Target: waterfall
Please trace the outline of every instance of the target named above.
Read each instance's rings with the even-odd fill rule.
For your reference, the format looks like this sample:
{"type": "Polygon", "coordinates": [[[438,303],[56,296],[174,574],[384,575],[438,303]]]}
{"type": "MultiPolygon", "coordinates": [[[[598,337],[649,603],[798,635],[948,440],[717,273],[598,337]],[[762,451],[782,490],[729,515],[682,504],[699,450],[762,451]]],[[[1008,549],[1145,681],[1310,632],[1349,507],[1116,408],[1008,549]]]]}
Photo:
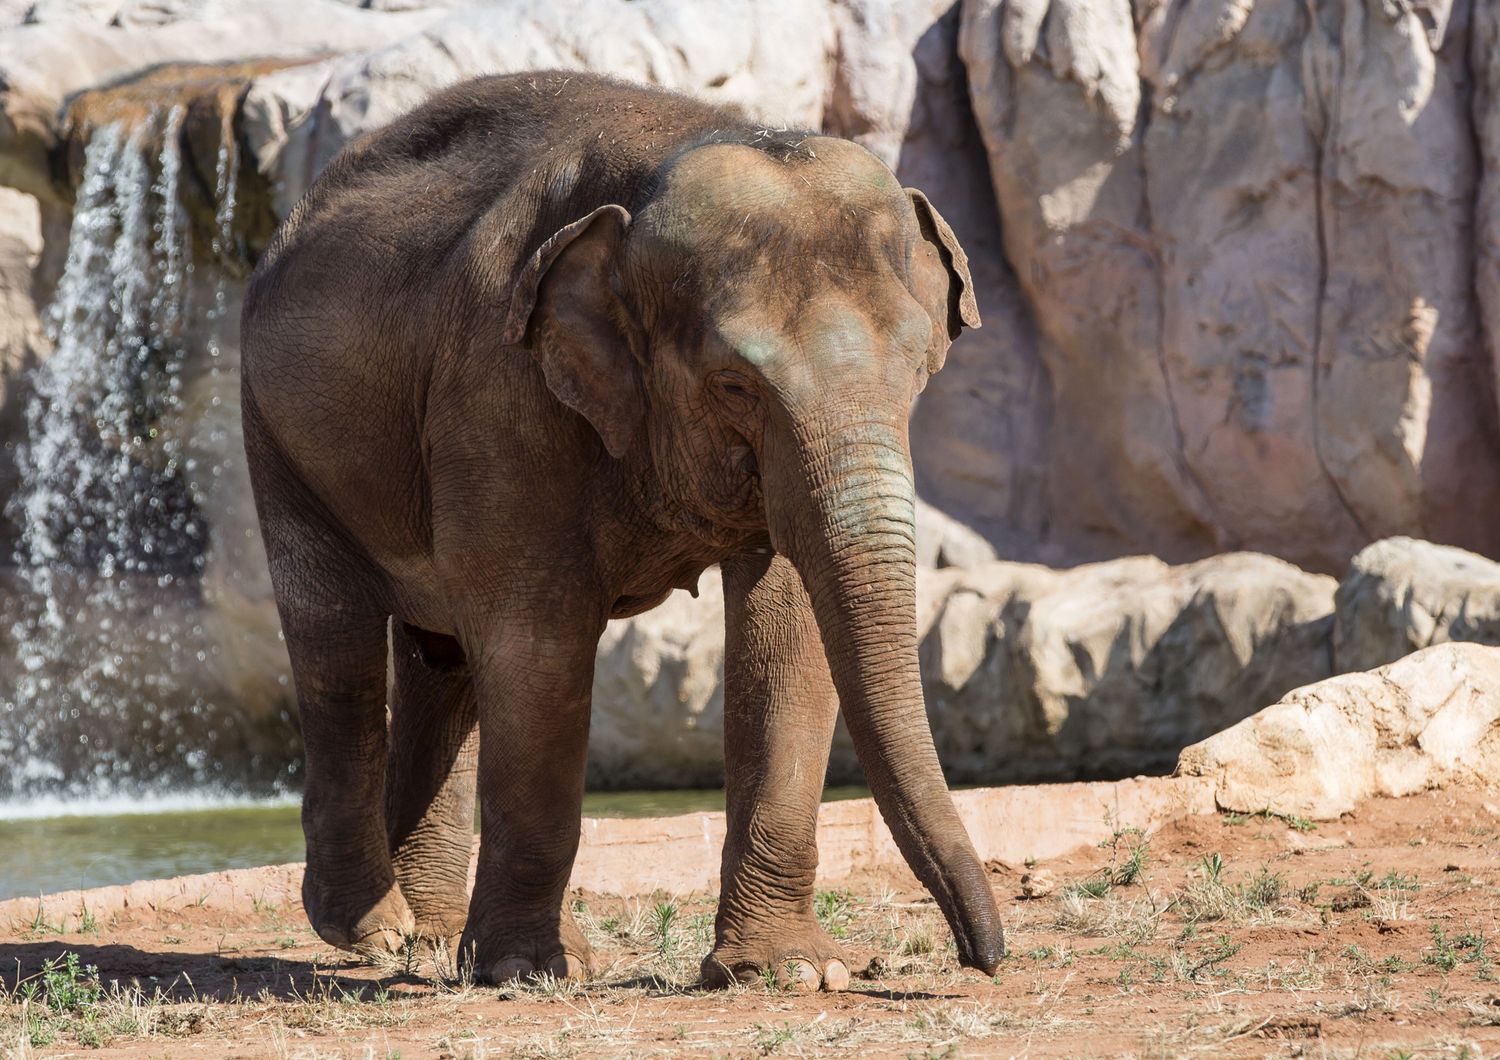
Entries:
{"type": "Polygon", "coordinates": [[[184,203],[183,108],[175,105],[129,127],[124,122],[99,126],[86,144],[65,264],[47,320],[54,351],[31,375],[26,442],[16,456],[21,484],[5,510],[18,527],[19,601],[9,631],[19,672],[11,683],[0,673],[0,764],[0,797],[99,794],[229,782],[247,769],[240,705],[223,700],[211,675],[224,638],[204,618],[205,572],[222,543],[204,515],[205,506],[232,504],[218,493],[238,454],[237,365],[225,363],[226,329],[232,324],[228,280],[220,262],[233,257],[237,154],[226,125],[216,166],[211,260],[194,266],[194,232],[184,203]]]}

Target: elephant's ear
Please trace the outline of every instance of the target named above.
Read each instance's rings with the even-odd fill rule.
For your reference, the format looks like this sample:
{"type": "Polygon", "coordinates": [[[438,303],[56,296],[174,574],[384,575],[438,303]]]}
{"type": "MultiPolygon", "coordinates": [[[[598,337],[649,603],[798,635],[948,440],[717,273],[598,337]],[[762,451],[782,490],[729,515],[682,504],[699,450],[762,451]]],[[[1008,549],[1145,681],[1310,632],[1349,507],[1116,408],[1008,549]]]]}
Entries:
{"type": "Polygon", "coordinates": [[[981,324],[966,255],[950,227],[920,190],[908,188],[907,193],[914,209],[922,239],[914,249],[912,265],[913,294],[926,309],[933,323],[933,333],[927,356],[929,374],[937,372],[943,365],[948,347],[964,327],[979,328],[981,324]]]}
{"type": "Polygon", "coordinates": [[[559,400],[586,418],[601,437],[609,453],[617,459],[625,453],[645,413],[636,358],[642,333],[618,294],[616,265],[631,216],[622,206],[608,204],[565,226],[548,239],[524,265],[514,283],[502,340],[507,345],[527,345],[535,352],[550,390],[559,400]]]}

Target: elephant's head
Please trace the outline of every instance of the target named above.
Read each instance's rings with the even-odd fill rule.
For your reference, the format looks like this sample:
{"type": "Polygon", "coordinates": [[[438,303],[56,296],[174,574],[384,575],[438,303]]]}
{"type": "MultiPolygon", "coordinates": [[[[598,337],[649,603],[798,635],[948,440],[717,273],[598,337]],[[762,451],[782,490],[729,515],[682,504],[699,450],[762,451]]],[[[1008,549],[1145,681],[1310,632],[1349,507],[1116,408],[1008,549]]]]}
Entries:
{"type": "Polygon", "coordinates": [[[998,913],[985,875],[946,790],[928,727],[918,669],[915,614],[914,494],[907,426],[910,405],[963,326],[979,326],[966,258],[946,223],[920,192],[904,189],[885,165],[850,141],[812,136],[804,140],[713,144],[688,151],[672,165],[634,216],[621,206],[605,206],[561,230],[536,255],[517,286],[507,338],[535,349],[553,393],[589,420],[616,459],[645,445],[672,503],[714,528],[767,529],[773,546],[798,567],[813,603],[846,720],[869,784],[909,864],[939,900],[955,933],[963,962],[990,972],[1004,953],[998,913]]]}

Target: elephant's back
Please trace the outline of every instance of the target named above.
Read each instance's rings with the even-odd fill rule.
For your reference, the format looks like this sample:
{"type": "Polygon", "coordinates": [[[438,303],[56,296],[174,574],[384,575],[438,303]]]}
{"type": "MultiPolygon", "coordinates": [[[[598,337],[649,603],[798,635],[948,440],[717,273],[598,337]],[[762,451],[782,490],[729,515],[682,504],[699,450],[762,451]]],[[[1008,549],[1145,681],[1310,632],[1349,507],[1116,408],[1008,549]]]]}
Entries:
{"type": "MultiPolygon", "coordinates": [[[[405,346],[422,345],[435,337],[430,314],[464,309],[461,289],[476,283],[506,289],[519,264],[554,231],[606,202],[635,210],[651,197],[661,170],[679,153],[709,136],[753,127],[741,113],[664,91],[592,75],[544,72],[476,78],[450,87],[387,126],[348,145],[324,170],[272,240],[251,278],[244,318],[248,349],[264,336],[295,345],[299,328],[321,332],[300,344],[326,348],[331,337],[375,331],[405,346]]],[[[492,307],[501,320],[506,306],[492,307]]]]}

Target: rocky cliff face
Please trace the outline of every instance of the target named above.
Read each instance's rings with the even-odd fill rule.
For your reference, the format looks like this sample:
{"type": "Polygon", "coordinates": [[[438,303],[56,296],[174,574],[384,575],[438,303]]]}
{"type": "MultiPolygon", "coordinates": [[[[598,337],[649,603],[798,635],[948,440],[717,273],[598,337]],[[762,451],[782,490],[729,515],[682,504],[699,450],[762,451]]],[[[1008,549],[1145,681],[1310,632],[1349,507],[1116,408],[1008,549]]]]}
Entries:
{"type": "Polygon", "coordinates": [[[967,0],[960,47],[991,165],[1006,254],[1036,326],[1053,399],[1047,497],[1054,535],[1074,548],[1147,550],[1174,556],[1235,547],[1269,551],[1318,569],[1334,569],[1372,538],[1405,532],[1493,552],[1498,529],[1472,514],[1494,506],[1500,467],[1487,348],[1494,346],[1495,18],[1492,5],[1463,2],[1387,3],[1260,0],[967,0]]]}

